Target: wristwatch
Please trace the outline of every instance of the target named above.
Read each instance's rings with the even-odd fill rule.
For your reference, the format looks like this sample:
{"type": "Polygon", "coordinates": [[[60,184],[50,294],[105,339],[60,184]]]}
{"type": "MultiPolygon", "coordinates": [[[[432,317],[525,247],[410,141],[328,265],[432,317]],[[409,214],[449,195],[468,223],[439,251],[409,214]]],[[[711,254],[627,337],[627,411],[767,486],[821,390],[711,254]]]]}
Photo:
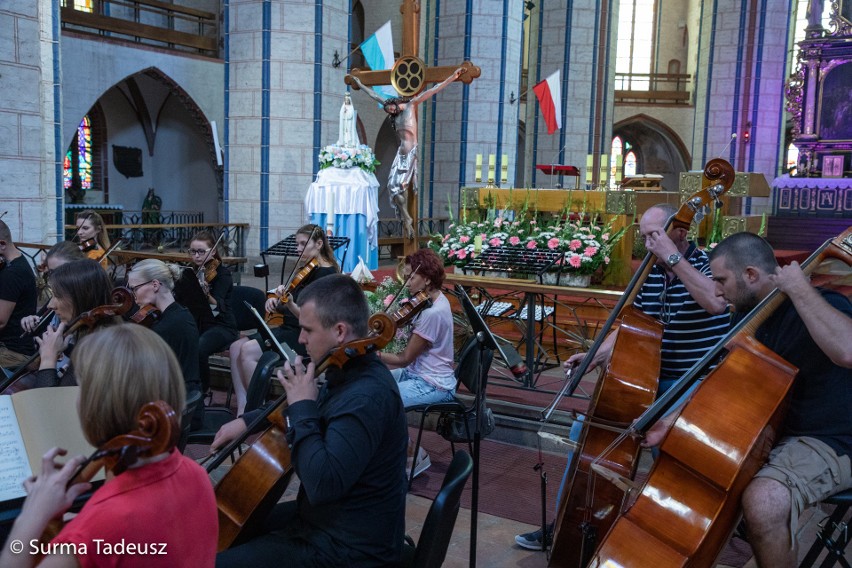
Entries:
{"type": "Polygon", "coordinates": [[[668,267],[674,267],[677,263],[681,261],[682,257],[682,255],[678,253],[673,253],[666,259],[666,263],[670,266],[668,267]]]}

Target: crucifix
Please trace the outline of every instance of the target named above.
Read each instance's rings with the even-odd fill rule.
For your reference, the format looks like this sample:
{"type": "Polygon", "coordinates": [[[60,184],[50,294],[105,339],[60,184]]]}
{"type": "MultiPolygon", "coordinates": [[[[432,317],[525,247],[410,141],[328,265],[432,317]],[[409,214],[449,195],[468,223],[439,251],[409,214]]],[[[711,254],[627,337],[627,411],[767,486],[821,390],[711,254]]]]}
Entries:
{"type": "Polygon", "coordinates": [[[400,144],[390,172],[387,185],[393,207],[403,224],[404,254],[411,254],[418,249],[417,230],[418,207],[417,200],[417,162],[416,158],[418,135],[417,108],[421,102],[435,95],[456,80],[469,84],[482,73],[480,69],[467,60],[457,66],[427,67],[419,57],[419,0],[403,0],[400,9],[403,21],[402,54],[396,61],[392,69],[368,71],[355,68],[345,78],[345,83],[355,89],[361,89],[372,98],[381,104],[391,118],[393,126],[400,140],[400,144]],[[388,99],[368,87],[391,84],[401,96],[388,99]],[[425,90],[428,83],[438,83],[425,90]]]}

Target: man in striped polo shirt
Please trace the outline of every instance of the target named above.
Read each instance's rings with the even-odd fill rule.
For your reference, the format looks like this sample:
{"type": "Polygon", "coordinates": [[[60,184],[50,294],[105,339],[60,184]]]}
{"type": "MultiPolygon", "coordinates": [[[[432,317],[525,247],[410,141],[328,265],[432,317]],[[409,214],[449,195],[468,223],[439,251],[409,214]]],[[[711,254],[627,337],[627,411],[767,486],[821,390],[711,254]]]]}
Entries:
{"type": "MultiPolygon", "coordinates": [[[[639,291],[634,303],[636,308],[661,321],[664,326],[662,341],[658,397],[666,391],[725,335],[730,326],[727,304],[724,299],[717,296],[707,254],[687,239],[687,229],[676,228],[667,234],[664,228],[666,222],[677,210],[664,202],[649,208],[642,216],[639,224],[640,234],[647,250],[655,255],[657,260],[639,291]]],[[[609,362],[617,335],[617,330],[610,334],[601,345],[587,371],[609,362]]],[[[534,550],[542,550],[542,530],[515,536],[515,541],[521,547],[534,550]]],[[[572,355],[565,364],[566,370],[578,365],[585,357],[585,353],[572,355]]],[[[581,420],[575,420],[568,438],[577,441],[581,431],[581,420]]],[[[570,467],[566,467],[559,493],[561,495],[570,467]]],[[[547,542],[552,536],[552,523],[548,527],[547,542]]],[[[568,465],[573,456],[569,452],[568,465]]]]}

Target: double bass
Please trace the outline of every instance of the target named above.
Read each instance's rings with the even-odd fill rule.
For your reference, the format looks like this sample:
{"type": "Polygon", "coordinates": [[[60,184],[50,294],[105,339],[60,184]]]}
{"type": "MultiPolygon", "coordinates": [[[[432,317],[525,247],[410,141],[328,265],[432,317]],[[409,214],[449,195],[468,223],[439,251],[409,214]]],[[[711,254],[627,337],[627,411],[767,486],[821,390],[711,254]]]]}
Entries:
{"type": "MultiPolygon", "coordinates": [[[[638,440],[627,438],[617,439],[619,434],[654,402],[657,394],[663,324],[631,306],[657,257],[649,253],[636,273],[582,363],[571,372],[571,379],[545,414],[545,421],[562,395],[575,390],[616,319],[621,319],[610,363],[599,378],[589,406],[574,456],[569,464],[568,481],[558,503],[549,566],[577,567],[586,565],[600,538],[618,517],[625,496],[619,487],[594,473],[592,463],[624,477],[632,478],[635,474],[641,449],[638,440]]],[[[688,228],[696,214],[711,202],[719,202],[719,197],[733,185],[735,173],[733,167],[723,159],[709,161],[704,171],[701,191],[690,197],[666,225],[667,230],[671,227],[688,228]]]]}
{"type": "MultiPolygon", "coordinates": [[[[740,515],[740,501],[745,488],[765,462],[780,430],[786,407],[786,399],[798,369],[754,339],[758,328],[784,302],[785,296],[776,289],[731,330],[711,351],[635,422],[626,435],[642,436],[698,379],[703,370],[725,351],[726,355],[693,393],[659,448],[660,454],[633,504],[614,524],[592,559],[591,567],[615,566],[708,568],[713,566],[735,527],[740,515]]],[[[851,227],[841,236],[824,244],[802,266],[807,274],[826,257],[834,257],[852,266],[852,231],[851,227]]]]}

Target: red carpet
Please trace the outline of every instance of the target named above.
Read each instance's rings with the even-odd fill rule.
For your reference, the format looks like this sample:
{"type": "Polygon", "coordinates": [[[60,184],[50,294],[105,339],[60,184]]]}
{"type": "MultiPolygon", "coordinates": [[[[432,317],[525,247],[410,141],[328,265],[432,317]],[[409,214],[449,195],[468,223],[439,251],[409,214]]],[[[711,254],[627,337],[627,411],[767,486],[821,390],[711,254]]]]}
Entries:
{"type": "MultiPolygon", "coordinates": [[[[539,473],[533,469],[538,462],[538,451],[486,439],[480,444],[479,511],[496,516],[536,525],[541,523],[541,493],[539,473]]],[[[432,465],[427,471],[414,480],[411,493],[434,500],[452,458],[450,443],[434,432],[424,431],[422,444],[429,453],[432,465]]],[[[556,495],[566,463],[566,457],[543,453],[545,470],[548,480],[547,491],[548,521],[554,517],[556,495]]],[[[471,508],[472,476],[462,496],[462,507],[471,508]]],[[[416,439],[417,429],[410,428],[412,439],[416,439]]],[[[468,450],[466,444],[456,444],[456,448],[468,450]]]]}

